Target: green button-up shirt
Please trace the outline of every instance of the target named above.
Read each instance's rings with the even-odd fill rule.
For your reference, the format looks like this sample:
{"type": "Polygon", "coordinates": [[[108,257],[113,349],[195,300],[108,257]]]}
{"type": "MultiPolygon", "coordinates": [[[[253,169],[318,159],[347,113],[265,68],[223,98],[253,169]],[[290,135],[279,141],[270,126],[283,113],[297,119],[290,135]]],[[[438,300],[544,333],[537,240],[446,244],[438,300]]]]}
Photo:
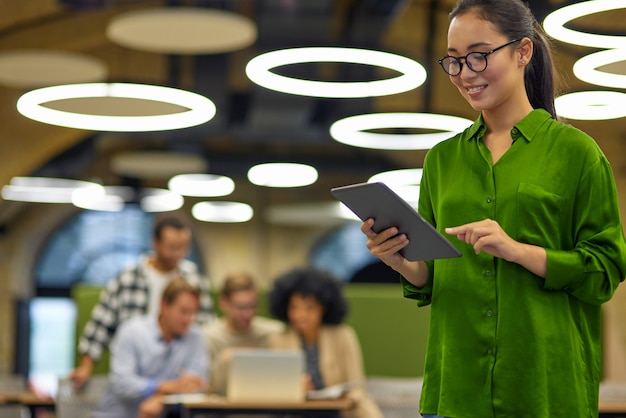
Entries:
{"type": "Polygon", "coordinates": [[[426,156],[420,194],[419,212],[439,230],[489,218],[498,222],[507,234],[517,241],[541,246],[547,251],[547,273],[544,280],[518,265],[483,253],[476,255],[471,246],[451,237],[463,257],[428,262],[430,276],[426,287],[419,289],[402,279],[406,297],[417,299],[420,306],[431,304],[431,316],[420,412],[456,418],[520,417],[539,418],[598,417],[598,390],[601,368],[601,304],[609,299],[626,274],[626,244],[620,218],[616,188],[609,163],[595,142],[587,135],[571,126],[554,120],[546,111],[539,109],[532,112],[512,129],[513,146],[494,164],[483,139],[486,127],[481,117],[464,132],[435,146],[426,156]]]}

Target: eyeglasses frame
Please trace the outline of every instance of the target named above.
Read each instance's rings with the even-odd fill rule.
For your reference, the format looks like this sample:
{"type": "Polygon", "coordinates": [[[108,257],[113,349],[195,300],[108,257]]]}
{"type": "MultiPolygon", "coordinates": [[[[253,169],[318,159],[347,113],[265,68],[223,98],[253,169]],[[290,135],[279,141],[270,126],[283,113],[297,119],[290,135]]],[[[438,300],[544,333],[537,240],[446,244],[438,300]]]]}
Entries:
{"type": "Polygon", "coordinates": [[[477,51],[468,53],[464,56],[457,57],[451,55],[447,55],[438,60],[438,62],[446,74],[447,74],[453,77],[458,76],[462,71],[464,64],[472,71],[476,73],[484,72],[488,66],[488,62],[487,57],[495,52],[508,46],[524,39],[523,37],[518,39],[512,40],[487,52],[479,52],[477,51]],[[472,54],[478,54],[482,55],[485,60],[485,68],[478,71],[472,68],[471,64],[467,63],[467,57],[472,54]],[[451,74],[445,69],[443,61],[448,58],[452,58],[456,59],[459,63],[459,71],[455,74],[451,74]]]}

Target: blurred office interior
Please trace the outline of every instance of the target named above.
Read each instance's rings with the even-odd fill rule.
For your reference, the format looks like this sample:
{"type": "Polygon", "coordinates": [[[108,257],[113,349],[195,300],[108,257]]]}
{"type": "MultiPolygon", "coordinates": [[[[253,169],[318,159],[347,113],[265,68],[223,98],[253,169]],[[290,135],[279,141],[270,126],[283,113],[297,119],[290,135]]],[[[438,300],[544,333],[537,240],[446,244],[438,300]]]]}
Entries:
{"type": "MultiPolygon", "coordinates": [[[[365,129],[384,138],[393,135],[407,140],[407,145],[369,147],[341,142],[330,133],[335,123],[355,115],[391,113],[452,116],[472,121],[477,115],[464,101],[436,61],[446,53],[447,15],[455,0],[32,0],[0,2],[0,186],[18,185],[21,178],[50,178],[86,181],[105,187],[119,205],[113,210],[89,210],[71,203],[40,203],[4,196],[0,203],[0,372],[53,377],[68,372],[74,363],[76,309],[71,299],[71,287],[81,282],[100,286],[150,247],[150,228],[155,217],[169,211],[192,224],[194,240],[190,258],[199,264],[215,289],[226,274],[235,270],[251,270],[268,289],[272,278],[292,267],[312,263],[331,270],[344,281],[391,282],[396,276],[369,256],[355,220],[341,210],[329,191],[332,187],[368,181],[376,174],[403,171],[413,177],[399,181],[417,198],[418,175],[429,146],[419,144],[420,135],[454,131],[451,125],[398,123],[365,129]],[[199,94],[215,104],[215,116],[199,125],[173,129],[116,130],[113,126],[94,129],[61,126],[31,119],[17,111],[17,101],[27,92],[53,85],[75,83],[121,83],[169,87],[199,94]],[[406,69],[382,58],[370,64],[343,62],[340,54],[298,61],[291,65],[277,64],[274,71],[285,80],[305,80],[341,84],[409,77],[414,68],[423,69],[425,78],[406,91],[349,97],[322,97],[279,91],[254,82],[245,70],[252,59],[268,52],[304,47],[381,51],[412,60],[420,65],[406,69]],[[171,192],[171,179],[177,175],[199,175],[198,180],[230,179],[234,188],[227,196],[180,194],[173,207],[163,208],[145,206],[146,199],[171,192]],[[307,184],[278,187],[251,181],[249,169],[261,163],[295,163],[315,168],[315,179],[307,184]],[[205,204],[244,203],[247,219],[207,219],[205,204]],[[179,29],[204,18],[213,23],[190,35],[179,29]]],[[[615,106],[625,111],[626,57],[610,40],[626,36],[626,11],[623,5],[571,18],[566,26],[582,33],[603,35],[608,45],[577,45],[566,40],[554,40],[558,66],[563,76],[562,94],[595,91],[614,93],[616,103],[594,102],[566,119],[595,138],[611,162],[620,195],[623,219],[626,212],[626,114],[612,114],[615,106]],[[600,59],[590,78],[581,79],[572,71],[579,59],[608,50],[619,51],[610,59],[600,59]],[[613,85],[599,85],[593,76],[612,74],[613,85]],[[595,119],[584,118],[599,108],[603,114],[595,119]]],[[[181,112],[182,105],[161,103],[152,108],[148,99],[89,100],[75,97],[50,104],[57,111],[137,118],[181,112]]],[[[606,308],[606,377],[626,378],[626,368],[621,353],[626,347],[626,295],[621,287],[606,308]]],[[[540,21],[557,9],[580,2],[530,0],[530,4],[540,21]]],[[[294,180],[296,175],[280,174],[281,180],[294,180]]],[[[230,216],[239,209],[225,209],[230,216]]]]}

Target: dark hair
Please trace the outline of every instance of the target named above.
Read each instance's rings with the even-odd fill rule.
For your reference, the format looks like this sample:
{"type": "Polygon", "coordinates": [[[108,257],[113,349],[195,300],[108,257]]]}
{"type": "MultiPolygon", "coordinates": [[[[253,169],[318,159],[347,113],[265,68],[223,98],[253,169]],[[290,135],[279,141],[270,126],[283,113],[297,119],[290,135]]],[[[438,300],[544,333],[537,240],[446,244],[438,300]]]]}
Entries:
{"type": "Polygon", "coordinates": [[[200,302],[201,291],[199,287],[191,284],[186,280],[182,278],[174,278],[167,284],[162,294],[162,299],[167,305],[171,305],[177,298],[180,294],[185,293],[190,293],[200,302]]]}
{"type": "Polygon", "coordinates": [[[552,56],[552,48],[551,43],[542,27],[537,21],[529,7],[520,0],[459,0],[449,14],[450,21],[457,16],[471,12],[475,12],[482,19],[495,25],[499,32],[506,36],[510,40],[528,37],[533,42],[534,48],[533,56],[525,69],[525,88],[532,107],[545,109],[556,119],[556,113],[554,101],[557,88],[557,75],[552,56]]]}
{"type": "Polygon", "coordinates": [[[319,301],[324,308],[324,314],[322,320],[322,324],[336,325],[342,322],[348,311],[348,305],[342,291],[342,283],[328,272],[313,267],[295,268],[275,280],[269,296],[270,312],[277,318],[288,323],[287,312],[290,298],[294,294],[299,294],[305,297],[312,296],[319,301]]]}
{"type": "Polygon", "coordinates": [[[158,218],[154,225],[153,232],[153,238],[158,241],[162,235],[162,231],[167,227],[175,228],[180,231],[190,227],[180,219],[176,217],[172,216],[166,216],[164,217],[158,218]]]}

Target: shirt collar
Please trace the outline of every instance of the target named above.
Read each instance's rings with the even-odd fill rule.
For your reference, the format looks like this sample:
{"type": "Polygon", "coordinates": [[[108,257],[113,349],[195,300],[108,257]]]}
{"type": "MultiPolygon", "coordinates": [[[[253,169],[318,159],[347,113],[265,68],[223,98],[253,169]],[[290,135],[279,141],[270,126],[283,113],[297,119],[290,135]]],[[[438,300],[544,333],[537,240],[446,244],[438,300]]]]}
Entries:
{"type": "MultiPolygon", "coordinates": [[[[164,337],[160,326],[158,322],[158,317],[153,317],[150,321],[151,332],[153,336],[154,340],[166,344],[168,344],[164,337]]],[[[180,341],[184,340],[186,336],[194,325],[192,324],[185,334],[174,337],[169,343],[180,341]]]]}
{"type": "Polygon", "coordinates": [[[461,134],[463,139],[468,140],[481,138],[484,134],[486,127],[481,113],[474,123],[461,134]]]}
{"type": "MultiPolygon", "coordinates": [[[[521,137],[525,138],[528,142],[532,141],[540,127],[551,119],[551,115],[545,110],[540,108],[541,109],[535,109],[513,127],[521,133],[521,137]]],[[[483,138],[486,128],[482,114],[480,114],[476,121],[464,132],[461,134],[463,139],[467,140],[483,138]]]]}
{"type": "Polygon", "coordinates": [[[515,125],[517,129],[528,142],[532,141],[540,127],[545,123],[552,119],[551,115],[545,110],[540,108],[534,110],[530,113],[523,119],[515,125]]]}
{"type": "Polygon", "coordinates": [[[154,341],[161,342],[165,342],[158,321],[158,316],[156,317],[152,316],[148,316],[148,323],[150,335],[151,335],[154,341]]]}

